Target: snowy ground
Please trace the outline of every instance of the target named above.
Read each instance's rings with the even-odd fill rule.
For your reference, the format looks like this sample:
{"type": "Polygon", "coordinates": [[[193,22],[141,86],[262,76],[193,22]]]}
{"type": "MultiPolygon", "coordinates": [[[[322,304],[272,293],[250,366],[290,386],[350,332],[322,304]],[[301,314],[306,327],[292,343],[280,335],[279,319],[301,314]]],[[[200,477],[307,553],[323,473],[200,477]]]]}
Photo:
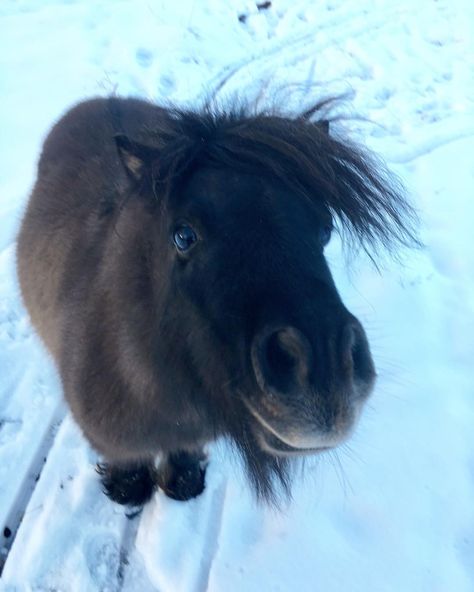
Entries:
{"type": "Polygon", "coordinates": [[[0,581],[0,590],[84,591],[109,590],[176,592],[278,592],[388,591],[465,592],[474,591],[474,248],[472,227],[474,218],[474,8],[473,0],[274,0],[270,8],[259,11],[251,0],[95,0],[1,0],[0,15],[0,522],[4,553],[9,552],[0,581]],[[241,471],[223,444],[213,450],[204,495],[183,505],[158,494],[138,519],[130,520],[101,494],[94,470],[95,457],[64,410],[54,369],[32,332],[20,301],[14,273],[14,240],[18,223],[34,178],[36,161],[45,132],[69,105],[93,94],[139,95],[162,101],[195,104],[214,88],[222,99],[235,92],[269,101],[278,85],[304,82],[312,96],[343,91],[351,95],[349,110],[376,123],[358,120],[346,124],[353,134],[382,155],[403,179],[421,213],[426,250],[408,254],[403,267],[388,261],[380,276],[365,260],[354,261],[347,273],[336,243],[328,250],[336,279],[348,306],[366,323],[380,375],[378,389],[349,447],[310,464],[295,488],[294,501],[280,513],[255,505],[244,484],[241,471]]]}

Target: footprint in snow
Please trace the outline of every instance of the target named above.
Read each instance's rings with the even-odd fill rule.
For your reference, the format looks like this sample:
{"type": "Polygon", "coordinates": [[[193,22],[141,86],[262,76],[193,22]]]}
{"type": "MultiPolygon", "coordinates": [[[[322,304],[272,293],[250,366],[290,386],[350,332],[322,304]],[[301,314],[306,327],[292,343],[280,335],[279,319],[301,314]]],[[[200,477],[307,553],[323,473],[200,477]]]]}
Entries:
{"type": "Polygon", "coordinates": [[[111,535],[104,534],[87,537],[83,544],[84,554],[89,572],[92,579],[99,589],[114,585],[116,580],[120,562],[118,545],[115,539],[111,535]]]}
{"type": "Polygon", "coordinates": [[[173,93],[176,87],[176,82],[173,76],[168,74],[164,74],[160,76],[159,84],[160,92],[161,96],[167,96],[173,93]]]}
{"type": "Polygon", "coordinates": [[[153,53],[149,50],[145,48],[138,48],[135,55],[138,65],[144,68],[147,68],[151,66],[153,61],[153,53]]]}
{"type": "Polygon", "coordinates": [[[1,303],[0,301],[0,339],[5,338],[10,341],[14,341],[23,339],[29,336],[30,332],[27,319],[23,317],[12,307],[11,303],[7,302],[1,303]]]}
{"type": "Polygon", "coordinates": [[[11,445],[18,434],[21,430],[23,424],[22,420],[18,419],[12,419],[3,417],[0,417],[0,446],[7,444],[11,445]]]}

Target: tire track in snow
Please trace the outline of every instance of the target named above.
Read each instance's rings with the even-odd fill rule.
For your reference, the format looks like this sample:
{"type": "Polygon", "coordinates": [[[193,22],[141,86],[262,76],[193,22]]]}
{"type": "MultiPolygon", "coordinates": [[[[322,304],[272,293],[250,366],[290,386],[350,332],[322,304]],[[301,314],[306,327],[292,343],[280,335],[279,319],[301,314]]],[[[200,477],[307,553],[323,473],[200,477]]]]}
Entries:
{"type": "Polygon", "coordinates": [[[56,387],[49,373],[50,368],[43,352],[36,351],[32,339],[32,328],[20,303],[20,297],[15,268],[15,245],[11,242],[0,251],[0,372],[3,378],[0,389],[0,575],[3,569],[28,505],[35,489],[65,413],[62,403],[56,396],[56,387]]]}
{"type": "Polygon", "coordinates": [[[376,15],[361,14],[361,11],[355,11],[340,18],[333,18],[329,23],[320,25],[310,32],[297,35],[293,37],[286,37],[276,42],[259,54],[254,53],[250,57],[230,65],[210,80],[208,85],[215,98],[235,76],[241,72],[245,75],[251,75],[253,70],[259,70],[249,77],[253,80],[260,78],[268,71],[273,72],[280,67],[289,67],[311,58],[316,59],[316,53],[331,47],[336,47],[348,40],[384,27],[388,20],[400,19],[403,14],[407,13],[406,9],[392,8],[383,13],[379,11],[376,15]],[[330,31],[336,26],[336,31],[319,43],[315,43],[315,37],[330,31]],[[341,25],[348,23],[349,27],[341,29],[341,25]]]}
{"type": "MultiPolygon", "coordinates": [[[[426,137],[422,137],[417,139],[412,146],[404,148],[400,148],[385,152],[385,158],[390,162],[400,164],[410,163],[420,157],[428,154],[439,148],[459,140],[474,136],[474,124],[471,118],[458,117],[454,122],[450,119],[444,120],[437,124],[433,124],[424,130],[426,137]]],[[[418,132],[420,136],[422,132],[418,132]]]]}
{"type": "Polygon", "coordinates": [[[117,572],[118,591],[122,590],[124,585],[126,568],[129,564],[129,559],[136,540],[141,514],[136,515],[126,515],[126,519],[123,530],[120,545],[119,560],[119,564],[117,572]]]}
{"type": "MultiPolygon", "coordinates": [[[[71,416],[67,415],[63,422],[48,456],[46,464],[28,505],[18,531],[15,543],[12,547],[3,574],[4,583],[15,589],[23,589],[24,585],[46,590],[51,589],[78,592],[93,590],[134,590],[139,589],[143,592],[155,592],[149,586],[129,587],[122,586],[129,569],[127,562],[134,547],[134,530],[137,524],[130,524],[122,508],[111,502],[102,494],[95,469],[96,455],[86,444],[71,416]],[[71,570],[75,571],[71,581],[71,570]]],[[[139,563],[133,558],[133,580],[146,584],[146,574],[140,572],[139,563]]]]}
{"type": "Polygon", "coordinates": [[[157,588],[152,585],[148,578],[141,559],[136,549],[136,541],[143,514],[141,509],[138,514],[132,515],[126,515],[120,544],[119,559],[119,564],[117,572],[117,592],[134,591],[138,589],[142,592],[157,592],[157,588]]]}
{"type": "Polygon", "coordinates": [[[226,479],[223,480],[214,491],[212,497],[210,508],[214,510],[209,516],[209,521],[207,526],[207,530],[204,536],[204,548],[208,550],[203,555],[201,559],[201,571],[198,577],[196,584],[195,592],[206,592],[208,588],[210,574],[215,556],[219,546],[219,537],[221,530],[226,495],[227,483],[226,479]]]}
{"type": "Polygon", "coordinates": [[[54,412],[52,418],[42,438],[39,443],[28,469],[22,480],[16,497],[7,515],[4,523],[1,527],[0,552],[0,577],[2,572],[10,551],[15,541],[16,536],[24,515],[34,491],[43,469],[50,451],[54,443],[58,431],[64,418],[64,407],[59,403],[54,412]]]}
{"type": "Polygon", "coordinates": [[[130,573],[136,566],[137,560],[144,566],[144,570],[139,567],[136,571],[140,578],[140,571],[144,571],[153,586],[161,592],[203,592],[207,590],[210,576],[219,545],[227,495],[227,476],[224,472],[213,448],[206,474],[206,483],[204,492],[197,497],[186,502],[181,502],[168,498],[160,490],[144,509],[137,536],[136,551],[125,571],[125,581],[130,580],[130,573]]]}

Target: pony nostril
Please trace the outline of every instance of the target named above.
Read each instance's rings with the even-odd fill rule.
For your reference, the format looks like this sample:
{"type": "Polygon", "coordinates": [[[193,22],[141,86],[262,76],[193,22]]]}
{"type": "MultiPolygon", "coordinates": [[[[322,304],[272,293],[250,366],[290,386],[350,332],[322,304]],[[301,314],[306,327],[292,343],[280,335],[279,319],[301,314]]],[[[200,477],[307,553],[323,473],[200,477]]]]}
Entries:
{"type": "Polygon", "coordinates": [[[297,365],[297,355],[293,347],[285,345],[285,341],[280,332],[274,332],[267,340],[263,352],[266,357],[266,363],[270,370],[276,374],[288,375],[294,372],[297,365]]]}
{"type": "Polygon", "coordinates": [[[290,393],[296,386],[305,384],[311,366],[312,356],[311,346],[305,336],[294,327],[286,327],[267,334],[260,338],[257,342],[256,354],[253,359],[257,378],[261,387],[264,391],[268,389],[283,393],[290,393]]]}
{"type": "Polygon", "coordinates": [[[373,381],[375,376],[375,370],[366,335],[362,327],[359,323],[352,323],[346,327],[346,333],[344,357],[349,357],[352,367],[353,380],[362,381],[369,383],[373,381]]]}

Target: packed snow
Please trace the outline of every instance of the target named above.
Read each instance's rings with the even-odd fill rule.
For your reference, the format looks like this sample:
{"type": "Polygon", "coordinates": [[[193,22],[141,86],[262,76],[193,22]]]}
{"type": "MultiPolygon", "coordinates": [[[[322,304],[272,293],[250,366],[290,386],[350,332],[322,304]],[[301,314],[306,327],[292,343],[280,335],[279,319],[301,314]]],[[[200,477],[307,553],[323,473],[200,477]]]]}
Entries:
{"type": "Polygon", "coordinates": [[[474,3],[470,0],[273,0],[266,9],[249,0],[83,0],[1,0],[0,11],[0,513],[2,544],[0,590],[211,592],[353,592],[470,592],[474,591],[474,245],[472,230],[474,215],[474,3]],[[97,459],[66,411],[53,364],[32,330],[21,302],[15,274],[15,234],[34,179],[40,147],[49,128],[70,105],[92,95],[136,95],[167,104],[198,105],[213,91],[222,102],[236,93],[265,104],[284,104],[286,110],[333,93],[346,93],[344,126],[349,134],[377,152],[402,179],[420,214],[423,249],[400,253],[401,262],[385,258],[380,272],[364,257],[347,257],[335,239],[327,252],[342,297],[367,328],[379,374],[377,389],[351,442],[340,450],[307,462],[295,485],[293,500],[279,511],[256,503],[246,485],[242,469],[224,441],[212,447],[204,495],[182,504],[157,493],[139,516],[130,519],[102,494],[94,466],[97,459]]]}

